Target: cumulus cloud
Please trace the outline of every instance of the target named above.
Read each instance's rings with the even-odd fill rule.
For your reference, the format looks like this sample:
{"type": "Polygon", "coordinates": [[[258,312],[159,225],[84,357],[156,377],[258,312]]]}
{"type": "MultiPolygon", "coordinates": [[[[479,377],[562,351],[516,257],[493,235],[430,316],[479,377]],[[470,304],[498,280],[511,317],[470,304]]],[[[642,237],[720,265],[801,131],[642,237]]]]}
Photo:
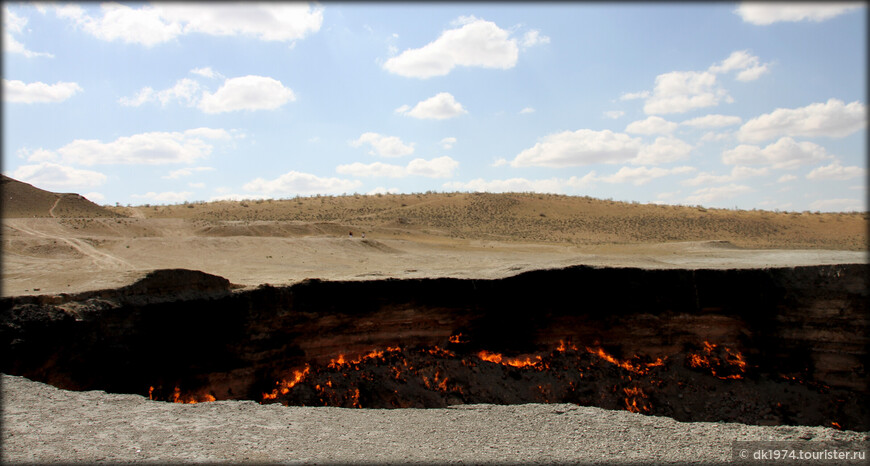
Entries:
{"type": "Polygon", "coordinates": [[[250,75],[242,77],[229,79],[214,93],[204,92],[197,106],[203,111],[210,114],[244,110],[274,110],[295,99],[295,95],[291,89],[286,87],[279,81],[269,77],[250,75]]]}
{"type": "Polygon", "coordinates": [[[98,14],[93,16],[77,5],[65,5],[54,8],[58,16],[69,20],[86,32],[101,40],[116,41],[152,46],[172,40],[179,36],[194,33],[224,36],[241,35],[253,37],[265,41],[291,41],[303,38],[320,29],[323,20],[322,8],[296,3],[246,3],[242,4],[222,3],[201,4],[191,3],[170,3],[144,6],[137,8],[115,3],[103,3],[98,14]]]}
{"type": "Polygon", "coordinates": [[[34,165],[26,165],[18,167],[10,176],[21,181],[38,186],[43,189],[55,191],[66,191],[102,185],[108,179],[104,174],[94,171],[78,169],[50,162],[42,162],[34,165]]]}
{"type": "Polygon", "coordinates": [[[71,82],[58,82],[51,85],[41,82],[25,83],[18,80],[9,80],[3,79],[3,98],[5,102],[24,103],[56,103],[64,101],[70,98],[78,92],[84,91],[77,83],[71,82]]]}
{"type": "Polygon", "coordinates": [[[535,109],[531,107],[525,107],[518,113],[523,114],[530,114],[535,112],[535,109]]]}
{"type": "Polygon", "coordinates": [[[439,144],[440,144],[443,149],[447,150],[452,149],[453,145],[457,142],[457,138],[453,137],[446,137],[441,140],[439,144]]]}
{"type": "Polygon", "coordinates": [[[637,155],[642,146],[640,139],[632,138],[625,134],[612,132],[608,130],[598,131],[582,129],[573,132],[569,131],[548,135],[532,147],[521,152],[510,164],[514,167],[537,166],[558,168],[587,165],[602,163],[621,163],[629,161],[637,155]]]}
{"type": "Polygon", "coordinates": [[[744,185],[730,184],[725,186],[709,187],[696,190],[690,196],[686,197],[685,202],[689,204],[701,205],[708,204],[725,199],[729,200],[740,195],[755,191],[753,189],[744,185]]]}
{"type": "Polygon", "coordinates": [[[373,148],[369,153],[373,155],[379,155],[385,157],[399,157],[412,154],[414,151],[414,143],[408,144],[404,144],[401,139],[395,136],[385,136],[372,132],[365,132],[358,139],[349,143],[354,147],[358,147],[364,144],[368,144],[373,148]]]}
{"type": "Polygon", "coordinates": [[[625,111],[608,111],[604,112],[604,117],[611,119],[617,119],[625,115],[625,111]]]}
{"type": "Polygon", "coordinates": [[[158,101],[165,107],[170,101],[183,101],[186,105],[191,106],[195,105],[199,98],[198,93],[200,89],[199,83],[189,78],[184,78],[177,81],[173,87],[159,91],[155,91],[150,87],[143,88],[132,97],[123,97],[118,100],[120,104],[126,106],[139,106],[148,102],[153,102],[158,101]]]}
{"type": "Polygon", "coordinates": [[[490,192],[494,193],[513,192],[563,193],[570,189],[578,189],[591,186],[596,180],[594,171],[582,177],[573,176],[567,179],[559,178],[554,178],[539,180],[531,180],[524,178],[513,178],[501,180],[487,180],[480,178],[464,182],[453,181],[444,184],[442,188],[452,191],[490,192]]]}
{"type": "Polygon", "coordinates": [[[432,97],[419,102],[412,108],[407,105],[403,105],[395,110],[396,113],[420,119],[436,119],[440,120],[452,118],[463,114],[468,113],[459,102],[457,102],[452,94],[446,92],[442,92],[432,97]]]}
{"type": "Polygon", "coordinates": [[[785,137],[763,148],[753,145],[740,145],[735,148],[723,152],[722,161],[726,164],[753,165],[769,165],[774,168],[781,169],[793,169],[803,165],[814,163],[831,158],[823,147],[808,141],[798,143],[789,137],[785,137]]]}
{"type": "Polygon", "coordinates": [[[48,162],[57,161],[59,157],[55,152],[41,148],[37,149],[23,148],[17,151],[17,156],[31,162],[48,162]]]}
{"type": "Polygon", "coordinates": [[[337,173],[360,177],[378,177],[401,178],[409,176],[420,176],[434,178],[447,178],[453,175],[454,171],[460,163],[449,157],[444,156],[428,160],[418,158],[411,161],[405,166],[396,165],[377,162],[370,164],[356,163],[344,165],[339,165],[336,169],[337,173]]]}
{"type": "Polygon", "coordinates": [[[825,103],[814,103],[804,107],[793,109],[779,108],[770,113],[759,116],[750,120],[741,126],[737,134],[739,140],[745,142],[759,142],[782,136],[827,137],[844,137],[865,128],[867,124],[866,106],[858,100],[847,104],[840,100],[831,98],[825,103]]]}
{"type": "Polygon", "coordinates": [[[154,192],[148,192],[144,194],[132,194],[131,198],[146,200],[161,203],[176,203],[185,201],[190,199],[193,193],[188,191],[176,192],[169,191],[160,193],[154,192]]]}
{"type": "Polygon", "coordinates": [[[857,166],[842,166],[838,161],[834,161],[832,164],[816,168],[806,175],[806,178],[812,180],[845,180],[862,177],[866,176],[867,172],[864,168],[857,166]]]}
{"type": "Polygon", "coordinates": [[[865,202],[858,199],[834,199],[818,200],[809,204],[809,208],[812,210],[831,212],[866,212],[867,208],[865,202]]]}
{"type": "Polygon", "coordinates": [[[642,167],[623,167],[615,174],[598,178],[601,181],[609,183],[631,183],[637,186],[643,185],[656,178],[672,175],[691,173],[696,168],[685,166],[666,169],[655,167],[649,168],[641,166],[642,167]]]}
{"type": "Polygon", "coordinates": [[[333,177],[325,178],[311,174],[291,171],[271,180],[257,178],[242,186],[245,190],[264,195],[273,196],[284,196],[322,194],[338,194],[351,192],[363,184],[357,180],[346,180],[333,177]]]}
{"type": "Polygon", "coordinates": [[[680,125],[690,126],[698,128],[716,128],[736,125],[742,123],[742,119],[737,116],[729,116],[718,114],[711,114],[681,122],[680,125]]]}
{"type": "Polygon", "coordinates": [[[201,166],[197,167],[184,168],[172,171],[167,175],[161,178],[168,179],[177,179],[193,175],[194,173],[206,171],[211,171],[216,170],[212,167],[201,166]]]}
{"type": "Polygon", "coordinates": [[[195,68],[190,71],[191,73],[207,78],[222,78],[220,79],[226,78],[220,73],[215,71],[210,67],[204,67],[202,68],[195,68]]]}
{"type": "Polygon", "coordinates": [[[650,91],[639,91],[641,92],[629,93],[623,93],[618,100],[622,101],[629,100],[641,99],[645,99],[650,97],[650,91]]]}
{"type": "Polygon", "coordinates": [[[660,114],[681,113],[700,108],[715,106],[728,97],[727,91],[719,87],[714,73],[707,71],[702,72],[692,71],[674,71],[656,76],[654,92],[645,102],[644,111],[648,114],[660,114]]]}
{"type": "Polygon", "coordinates": [[[666,137],[659,137],[651,144],[645,145],[638,151],[638,155],[630,161],[633,165],[654,165],[673,162],[685,159],[689,156],[693,147],[689,144],[675,137],[668,136],[666,137]]]}
{"type": "Polygon", "coordinates": [[[534,29],[526,32],[523,36],[521,43],[522,48],[526,49],[537,45],[550,43],[550,37],[541,35],[539,31],[534,29]]]}
{"type": "Polygon", "coordinates": [[[232,137],[222,129],[199,128],[182,132],[152,132],[123,137],[111,142],[104,142],[97,140],[76,140],[62,147],[57,151],[65,162],[87,165],[108,164],[144,164],[149,165],[183,163],[191,163],[209,155],[214,147],[204,139],[228,139],[232,137]]]}
{"type": "Polygon", "coordinates": [[[41,57],[53,58],[52,54],[44,52],[34,52],[30,50],[22,43],[17,40],[13,35],[22,33],[29,19],[17,15],[6,6],[3,17],[3,50],[7,53],[14,53],[23,55],[28,58],[41,57]]]}
{"type": "Polygon", "coordinates": [[[692,186],[707,185],[713,183],[724,183],[738,181],[751,177],[768,175],[769,171],[767,167],[757,168],[738,166],[732,168],[731,173],[726,175],[718,175],[708,172],[703,172],[692,178],[682,182],[683,185],[692,186]]]}
{"type": "Polygon", "coordinates": [[[750,81],[757,79],[763,74],[769,71],[768,64],[761,63],[759,57],[751,55],[747,50],[733,52],[728,58],[717,64],[712,65],[708,70],[714,73],[721,73],[738,70],[740,71],[737,76],[738,80],[743,82],[750,81]]]}
{"type": "Polygon", "coordinates": [[[777,182],[780,183],[784,183],[796,180],[797,176],[789,174],[785,174],[778,178],[777,182]]]}
{"type": "Polygon", "coordinates": [[[678,123],[671,122],[657,116],[649,116],[648,118],[630,123],[625,130],[628,133],[648,135],[657,134],[668,134],[674,131],[678,127],[678,123]]]}
{"type": "Polygon", "coordinates": [[[794,3],[774,2],[770,3],[750,2],[745,2],[740,4],[735,11],[744,21],[757,25],[768,25],[778,22],[793,22],[806,21],[821,22],[862,7],[863,3],[802,3],[794,3]]]}
{"type": "MultiPolygon", "coordinates": [[[[457,28],[444,31],[437,39],[420,48],[408,49],[386,61],[383,66],[389,72],[407,77],[426,78],[445,75],[458,66],[506,69],[514,67],[517,61],[519,48],[516,39],[511,39],[509,32],[498,27],[495,23],[472,17],[460,18],[462,25],[457,28]]],[[[540,35],[535,35],[536,40],[542,40],[540,35]]]]}

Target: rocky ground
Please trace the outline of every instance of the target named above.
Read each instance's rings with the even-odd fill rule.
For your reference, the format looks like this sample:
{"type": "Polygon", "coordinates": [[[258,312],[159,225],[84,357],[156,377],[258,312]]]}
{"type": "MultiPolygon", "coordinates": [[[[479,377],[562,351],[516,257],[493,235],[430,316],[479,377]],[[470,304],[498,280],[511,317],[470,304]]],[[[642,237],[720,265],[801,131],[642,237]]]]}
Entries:
{"type": "MultiPolygon", "coordinates": [[[[565,404],[468,405],[442,409],[402,409],[392,410],[266,406],[249,401],[225,401],[187,405],[153,401],[141,396],[109,394],[100,391],[72,392],[13,376],[3,375],[2,459],[3,463],[192,462],[265,463],[570,463],[717,463],[732,461],[732,449],[754,451],[752,445],[733,442],[778,441],[773,447],[812,450],[867,451],[867,434],[820,427],[754,426],[732,423],[683,423],[667,418],[565,404]]],[[[833,464],[830,460],[800,464],[833,464]]]]}

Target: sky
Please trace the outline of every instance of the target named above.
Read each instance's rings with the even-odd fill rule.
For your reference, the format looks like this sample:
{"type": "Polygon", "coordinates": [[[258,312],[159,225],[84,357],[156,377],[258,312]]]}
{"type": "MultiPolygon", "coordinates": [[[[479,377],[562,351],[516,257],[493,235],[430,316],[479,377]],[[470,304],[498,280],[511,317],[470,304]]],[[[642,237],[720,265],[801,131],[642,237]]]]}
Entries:
{"type": "Polygon", "coordinates": [[[3,3],[3,174],[50,191],[79,193],[98,204],[169,204],[227,199],[289,198],[318,195],[443,192],[542,192],[646,203],[790,211],[867,211],[867,9],[864,3],[456,3],[3,3]]]}

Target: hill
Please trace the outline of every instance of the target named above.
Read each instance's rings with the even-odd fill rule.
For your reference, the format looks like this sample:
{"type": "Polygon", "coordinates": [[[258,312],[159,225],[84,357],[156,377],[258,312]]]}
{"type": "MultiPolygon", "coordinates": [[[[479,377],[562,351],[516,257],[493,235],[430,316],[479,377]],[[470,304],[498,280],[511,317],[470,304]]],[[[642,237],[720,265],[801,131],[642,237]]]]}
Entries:
{"type": "Polygon", "coordinates": [[[322,196],[278,200],[224,201],[163,206],[109,207],[111,211],[130,217],[186,219],[201,222],[211,235],[235,236],[240,235],[283,236],[289,223],[337,234],[344,228],[431,241],[441,238],[577,245],[607,245],[642,244],[690,241],[726,241],[743,248],[867,250],[867,213],[831,213],[750,211],[681,206],[630,203],[573,196],[524,193],[428,193],[381,195],[322,196]]]}
{"type": "Polygon", "coordinates": [[[4,218],[27,218],[38,217],[81,218],[118,217],[123,215],[108,210],[88,200],[80,195],[72,193],[54,193],[37,188],[29,184],[18,181],[4,175],[0,175],[0,192],[2,196],[0,206],[0,214],[4,218]]]}

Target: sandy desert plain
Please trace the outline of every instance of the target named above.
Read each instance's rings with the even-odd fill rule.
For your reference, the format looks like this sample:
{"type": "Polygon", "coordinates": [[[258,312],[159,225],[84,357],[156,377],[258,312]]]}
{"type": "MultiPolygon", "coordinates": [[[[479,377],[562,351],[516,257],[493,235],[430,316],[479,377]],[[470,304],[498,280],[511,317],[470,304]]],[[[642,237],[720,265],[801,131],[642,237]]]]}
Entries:
{"type": "MultiPolygon", "coordinates": [[[[867,263],[868,213],[841,213],[746,211],[688,206],[648,205],[570,196],[524,193],[436,193],[300,197],[289,199],[208,202],[173,205],[99,206],[77,195],[53,193],[4,177],[2,181],[2,296],[8,297],[73,293],[125,286],[155,269],[184,268],[221,276],[242,289],[268,284],[281,287],[312,278],[355,281],[445,277],[490,279],[508,277],[527,271],[582,265],[652,269],[731,269],[867,263]]],[[[369,410],[261,405],[247,400],[183,405],[154,401],[138,395],[67,391],[19,377],[3,375],[2,462],[30,462],[352,462],[539,462],[543,463],[640,462],[729,462],[733,440],[815,441],[817,446],[846,441],[867,441],[867,432],[842,431],[822,426],[768,426],[707,422],[679,422],[668,418],[565,404],[467,405],[437,409],[369,410]]]]}

